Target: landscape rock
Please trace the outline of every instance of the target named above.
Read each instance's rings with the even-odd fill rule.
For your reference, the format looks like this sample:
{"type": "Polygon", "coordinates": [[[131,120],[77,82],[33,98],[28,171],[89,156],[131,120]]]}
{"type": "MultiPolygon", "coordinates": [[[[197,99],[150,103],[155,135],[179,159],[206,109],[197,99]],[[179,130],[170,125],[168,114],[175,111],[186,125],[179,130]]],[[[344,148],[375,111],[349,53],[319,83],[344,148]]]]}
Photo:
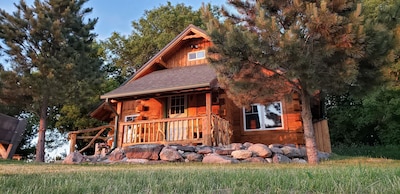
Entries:
{"type": "Polygon", "coordinates": [[[228,145],[227,148],[229,148],[233,150],[240,150],[246,148],[242,145],[244,144],[238,143],[232,143],[228,145]]]}
{"type": "Polygon", "coordinates": [[[231,155],[231,153],[235,150],[228,148],[216,148],[214,151],[214,153],[216,153],[220,155],[231,155]]]}
{"type": "Polygon", "coordinates": [[[307,164],[307,161],[303,159],[299,158],[294,158],[290,160],[292,161],[290,162],[294,163],[303,164],[307,164]]]}
{"type": "Polygon", "coordinates": [[[285,155],[290,158],[300,157],[304,157],[301,152],[300,149],[299,149],[295,147],[289,146],[285,146],[281,148],[282,151],[284,155],[285,155]]]}
{"type": "Polygon", "coordinates": [[[192,161],[201,162],[203,158],[203,155],[202,154],[194,153],[187,153],[189,154],[185,154],[185,158],[189,161],[192,161]]]}
{"type": "MultiPolygon", "coordinates": [[[[301,163],[299,164],[307,163],[306,149],[303,147],[298,148],[279,144],[272,144],[268,146],[263,144],[255,144],[247,142],[243,144],[239,143],[235,143],[224,146],[206,146],[202,145],[196,146],[183,146],[179,144],[170,145],[156,144],[143,144],[130,146],[122,148],[117,148],[108,155],[101,157],[100,155],[84,156],[77,152],[71,153],[63,162],[63,164],[96,163],[108,164],[127,163],[152,164],[175,162],[197,162],[223,164],[232,163],[301,163]]],[[[329,159],[330,153],[318,152],[318,157],[320,161],[329,159]]]]}
{"type": "Polygon", "coordinates": [[[248,158],[244,160],[243,161],[243,162],[256,163],[264,163],[268,162],[263,158],[259,157],[250,157],[252,158],[248,158]]]}
{"type": "Polygon", "coordinates": [[[254,144],[250,146],[247,150],[251,151],[256,155],[254,156],[258,156],[264,158],[270,157],[272,155],[272,151],[268,148],[269,147],[263,144],[254,144]]]}
{"type": "Polygon", "coordinates": [[[202,161],[204,163],[208,163],[221,164],[225,164],[238,163],[240,162],[236,159],[225,156],[222,156],[218,154],[214,153],[204,156],[204,157],[202,161]]]}
{"type": "Polygon", "coordinates": [[[198,154],[208,154],[213,153],[213,149],[211,147],[207,146],[201,146],[196,149],[198,154]]]}
{"type": "Polygon", "coordinates": [[[232,157],[240,160],[242,159],[246,159],[251,158],[252,154],[253,154],[252,151],[246,150],[234,150],[236,151],[232,151],[231,156],[232,154],[232,157]]]}
{"type": "Polygon", "coordinates": [[[276,147],[271,147],[270,150],[275,154],[283,154],[282,150],[280,148],[276,147]]]}
{"type": "Polygon", "coordinates": [[[170,146],[179,151],[180,149],[180,151],[189,152],[195,152],[195,148],[191,146],[182,146],[176,145],[178,146],[170,146]]]}
{"type": "Polygon", "coordinates": [[[165,146],[161,144],[140,144],[138,145],[129,146],[124,148],[123,148],[125,155],[128,159],[141,159],[158,160],[159,158],[159,154],[162,149],[165,146]]]}
{"type": "Polygon", "coordinates": [[[108,157],[109,160],[112,161],[118,161],[123,159],[124,157],[125,159],[125,154],[123,149],[120,148],[116,148],[116,149],[112,151],[108,157]]]}
{"type": "Polygon", "coordinates": [[[267,147],[272,148],[281,148],[285,145],[279,144],[271,144],[267,147]]]}
{"type": "Polygon", "coordinates": [[[175,161],[183,161],[183,158],[180,153],[176,150],[172,148],[168,147],[164,147],[161,151],[159,155],[160,159],[164,161],[174,162],[175,161]]]}
{"type": "Polygon", "coordinates": [[[64,159],[62,163],[65,164],[78,164],[84,161],[85,159],[83,155],[81,153],[77,152],[73,152],[71,153],[64,159]]]}
{"type": "Polygon", "coordinates": [[[275,154],[272,158],[273,163],[290,163],[291,161],[292,160],[288,157],[282,154],[275,154]]]}
{"type": "Polygon", "coordinates": [[[252,147],[253,143],[247,142],[246,141],[243,145],[245,149],[248,149],[251,145],[252,147]]]}
{"type": "Polygon", "coordinates": [[[319,161],[321,161],[328,160],[330,156],[330,154],[325,152],[321,152],[319,150],[317,154],[319,161]]]}

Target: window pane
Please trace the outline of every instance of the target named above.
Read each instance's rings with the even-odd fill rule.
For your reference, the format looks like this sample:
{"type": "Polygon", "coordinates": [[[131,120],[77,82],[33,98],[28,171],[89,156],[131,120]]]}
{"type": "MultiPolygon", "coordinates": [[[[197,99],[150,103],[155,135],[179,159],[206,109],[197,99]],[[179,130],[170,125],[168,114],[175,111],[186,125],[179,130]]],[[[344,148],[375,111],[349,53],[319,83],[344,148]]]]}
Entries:
{"type": "Polygon", "coordinates": [[[204,50],[202,51],[197,52],[197,57],[198,59],[205,58],[205,51],[204,50]]]}
{"type": "Polygon", "coordinates": [[[259,129],[260,127],[260,121],[258,115],[259,114],[247,114],[246,117],[246,129],[259,129]]]}
{"type": "Polygon", "coordinates": [[[196,59],[196,54],[194,51],[193,53],[189,53],[188,56],[189,60],[193,60],[196,59]]]}
{"type": "Polygon", "coordinates": [[[282,127],[282,115],[281,106],[281,102],[275,102],[265,106],[265,128],[269,128],[282,127]]]}

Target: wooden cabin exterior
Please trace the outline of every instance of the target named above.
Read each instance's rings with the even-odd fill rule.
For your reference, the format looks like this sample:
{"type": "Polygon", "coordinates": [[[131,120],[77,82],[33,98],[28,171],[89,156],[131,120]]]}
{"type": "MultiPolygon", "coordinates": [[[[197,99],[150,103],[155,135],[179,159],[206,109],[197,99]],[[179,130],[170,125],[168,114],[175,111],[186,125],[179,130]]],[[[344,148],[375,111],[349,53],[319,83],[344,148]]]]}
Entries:
{"type": "Polygon", "coordinates": [[[172,143],[212,145],[227,144],[234,142],[247,142],[269,144],[275,143],[286,144],[304,144],[299,98],[295,94],[292,100],[288,101],[284,99],[268,104],[251,104],[251,110],[237,107],[219,86],[215,71],[207,62],[207,48],[213,43],[204,31],[195,26],[190,25],[132,76],[129,80],[118,88],[101,96],[105,102],[91,113],[92,117],[105,121],[114,126],[110,135],[114,135],[109,144],[113,143],[114,147],[122,147],[135,144],[152,143],[174,144],[172,143]]]}

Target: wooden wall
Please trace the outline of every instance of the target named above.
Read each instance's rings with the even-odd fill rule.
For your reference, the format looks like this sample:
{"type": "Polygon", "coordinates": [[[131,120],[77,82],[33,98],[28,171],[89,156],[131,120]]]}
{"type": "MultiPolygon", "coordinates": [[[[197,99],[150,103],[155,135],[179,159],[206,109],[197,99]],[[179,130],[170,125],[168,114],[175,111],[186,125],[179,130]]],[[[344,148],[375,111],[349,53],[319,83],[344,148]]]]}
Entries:
{"type": "Polygon", "coordinates": [[[232,142],[238,142],[242,143],[246,142],[257,143],[270,144],[274,143],[289,144],[304,144],[303,132],[302,125],[299,100],[296,96],[290,101],[286,100],[282,100],[283,116],[284,123],[283,124],[283,129],[271,130],[247,131],[244,130],[244,121],[242,108],[238,108],[233,102],[233,101],[227,98],[225,94],[223,96],[225,99],[225,104],[221,106],[221,109],[226,109],[226,111],[221,110],[228,113],[224,117],[231,122],[233,129],[233,133],[232,142]]]}
{"type": "Polygon", "coordinates": [[[190,39],[186,41],[185,41],[179,49],[172,55],[166,59],[167,68],[181,67],[186,66],[198,65],[202,64],[206,64],[208,63],[206,58],[204,59],[189,61],[188,58],[188,53],[191,52],[203,50],[207,51],[207,49],[211,44],[211,42],[207,40],[203,39],[190,39]],[[197,48],[191,48],[191,45],[197,45],[197,48]]]}

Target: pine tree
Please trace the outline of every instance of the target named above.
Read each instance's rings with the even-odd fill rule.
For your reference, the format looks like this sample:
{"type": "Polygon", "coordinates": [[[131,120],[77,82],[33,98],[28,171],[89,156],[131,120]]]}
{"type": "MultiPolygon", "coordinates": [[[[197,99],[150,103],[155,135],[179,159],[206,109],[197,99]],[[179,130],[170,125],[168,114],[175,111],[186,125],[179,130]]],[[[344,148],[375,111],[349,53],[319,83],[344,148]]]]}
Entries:
{"type": "Polygon", "coordinates": [[[9,56],[13,71],[14,77],[17,81],[9,83],[8,88],[18,88],[22,96],[26,96],[25,100],[18,99],[27,105],[25,109],[39,117],[38,143],[36,149],[36,161],[44,162],[45,133],[49,125],[49,119],[55,118],[60,107],[65,103],[76,101],[86,94],[84,88],[90,85],[96,85],[101,77],[99,73],[101,62],[96,55],[96,50],[91,46],[96,35],[91,33],[98,19],[86,19],[84,16],[90,13],[92,8],[81,8],[88,0],[49,0],[43,1],[35,0],[32,6],[29,6],[22,0],[16,6],[17,10],[10,15],[4,10],[0,10],[0,37],[3,41],[5,53],[9,56]]]}
{"type": "Polygon", "coordinates": [[[352,85],[356,85],[359,74],[359,60],[365,56],[365,36],[362,25],[361,6],[350,0],[334,1],[328,1],[295,0],[291,1],[271,0],[258,1],[250,0],[231,0],[227,3],[233,7],[235,11],[224,8],[220,9],[226,18],[222,23],[205,10],[204,14],[208,21],[208,29],[212,38],[214,45],[209,51],[211,64],[216,68],[219,80],[227,92],[239,106],[247,106],[252,103],[262,103],[269,100],[281,99],[293,92],[299,93],[302,104],[302,117],[307,155],[310,164],[318,163],[317,152],[310,105],[311,98],[318,92],[331,92],[338,93],[345,90],[352,85]]]}

